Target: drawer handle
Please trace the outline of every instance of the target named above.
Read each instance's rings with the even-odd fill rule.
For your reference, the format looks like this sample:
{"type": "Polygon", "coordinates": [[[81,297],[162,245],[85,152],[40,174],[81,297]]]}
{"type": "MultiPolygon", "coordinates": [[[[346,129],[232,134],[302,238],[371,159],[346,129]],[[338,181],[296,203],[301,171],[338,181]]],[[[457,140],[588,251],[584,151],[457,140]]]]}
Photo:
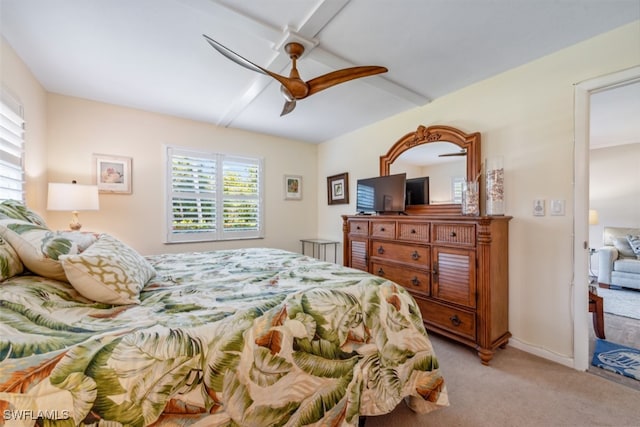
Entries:
{"type": "Polygon", "coordinates": [[[462,323],[458,317],[457,315],[454,315],[449,318],[449,319],[453,325],[457,327],[458,326],[462,323]]]}
{"type": "Polygon", "coordinates": [[[381,255],[385,253],[385,248],[384,250],[383,246],[380,246],[377,251],[379,255],[380,254],[381,255]]]}
{"type": "Polygon", "coordinates": [[[385,230],[384,226],[383,228],[382,226],[380,229],[381,232],[384,232],[385,230]]]}
{"type": "Polygon", "coordinates": [[[457,235],[455,231],[451,231],[450,233],[450,237],[456,237],[456,235],[457,235]]]}
{"type": "Polygon", "coordinates": [[[359,230],[362,228],[360,226],[356,226],[356,229],[359,230]]]}
{"type": "Polygon", "coordinates": [[[412,234],[416,234],[416,230],[415,229],[411,229],[410,233],[412,234]]]}
{"type": "Polygon", "coordinates": [[[384,274],[384,271],[382,267],[380,267],[377,272],[378,275],[380,276],[384,276],[385,272],[384,274]]]}
{"type": "Polygon", "coordinates": [[[420,280],[416,277],[414,276],[412,280],[411,279],[411,283],[415,286],[420,286],[420,280]]]}
{"type": "Polygon", "coordinates": [[[418,260],[420,258],[420,254],[416,251],[414,251],[411,256],[413,260],[418,260]]]}

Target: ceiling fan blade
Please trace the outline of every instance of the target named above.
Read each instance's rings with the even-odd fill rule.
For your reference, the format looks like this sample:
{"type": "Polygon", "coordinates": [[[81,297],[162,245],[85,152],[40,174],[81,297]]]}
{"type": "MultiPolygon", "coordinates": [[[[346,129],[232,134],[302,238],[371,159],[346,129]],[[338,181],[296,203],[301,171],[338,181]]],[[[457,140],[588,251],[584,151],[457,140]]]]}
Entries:
{"type": "Polygon", "coordinates": [[[292,100],[286,100],[282,111],[280,115],[281,116],[283,116],[291,112],[295,109],[296,105],[296,100],[294,99],[292,100]]]}
{"type": "Polygon", "coordinates": [[[224,56],[236,63],[250,70],[263,74],[271,76],[282,84],[288,87],[292,84],[292,79],[288,77],[277,74],[257,65],[238,54],[204,34],[202,35],[211,46],[224,56]]]}
{"type": "Polygon", "coordinates": [[[464,150],[462,150],[458,152],[442,154],[438,155],[438,157],[443,157],[462,156],[466,156],[467,154],[466,150],[462,149],[464,150]]]}
{"type": "Polygon", "coordinates": [[[388,72],[387,68],[379,66],[358,66],[334,71],[312,79],[307,82],[309,89],[308,96],[335,85],[352,80],[373,75],[388,72]]]}
{"type": "Polygon", "coordinates": [[[263,68],[255,64],[243,57],[226,47],[204,34],[202,35],[210,45],[220,53],[224,56],[236,63],[250,70],[263,74],[269,75],[269,72],[263,68]]]}

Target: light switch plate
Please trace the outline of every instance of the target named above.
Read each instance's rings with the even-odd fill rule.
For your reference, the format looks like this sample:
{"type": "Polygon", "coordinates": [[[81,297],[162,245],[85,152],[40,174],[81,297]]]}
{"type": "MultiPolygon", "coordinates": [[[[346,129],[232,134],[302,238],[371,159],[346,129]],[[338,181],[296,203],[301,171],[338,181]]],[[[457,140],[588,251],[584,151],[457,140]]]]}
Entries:
{"type": "Polygon", "coordinates": [[[555,200],[551,200],[550,213],[551,215],[556,216],[561,216],[565,215],[565,200],[557,199],[553,199],[555,200]]]}
{"type": "Polygon", "coordinates": [[[533,202],[533,215],[536,216],[544,216],[545,214],[545,200],[543,199],[535,199],[533,202]]]}

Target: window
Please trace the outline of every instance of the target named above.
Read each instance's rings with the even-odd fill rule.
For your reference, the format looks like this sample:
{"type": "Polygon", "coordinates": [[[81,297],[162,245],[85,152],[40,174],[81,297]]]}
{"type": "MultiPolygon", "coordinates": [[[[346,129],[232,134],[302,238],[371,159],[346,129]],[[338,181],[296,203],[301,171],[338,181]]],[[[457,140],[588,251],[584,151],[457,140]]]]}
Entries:
{"type": "Polygon", "coordinates": [[[263,238],[263,159],[234,156],[217,153],[202,152],[174,147],[167,147],[166,163],[167,169],[167,242],[186,242],[259,238],[263,238]]]}
{"type": "Polygon", "coordinates": [[[18,103],[3,91],[0,102],[0,200],[14,199],[24,202],[24,170],[23,166],[24,124],[22,108],[18,103]]]}
{"type": "Polygon", "coordinates": [[[463,177],[452,177],[452,194],[453,202],[451,203],[457,204],[461,204],[462,202],[462,187],[465,180],[465,178],[463,177]]]}

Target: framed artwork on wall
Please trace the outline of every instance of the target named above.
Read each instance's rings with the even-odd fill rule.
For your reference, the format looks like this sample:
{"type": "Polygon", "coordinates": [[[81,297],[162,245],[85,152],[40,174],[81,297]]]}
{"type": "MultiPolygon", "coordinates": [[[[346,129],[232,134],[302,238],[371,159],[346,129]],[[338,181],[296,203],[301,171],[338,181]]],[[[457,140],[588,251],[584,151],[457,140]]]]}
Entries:
{"type": "Polygon", "coordinates": [[[340,204],[349,204],[348,177],[348,173],[341,173],[327,178],[327,182],[328,202],[329,205],[340,204]]]}
{"type": "Polygon", "coordinates": [[[302,176],[296,175],[284,175],[284,188],[285,200],[302,200],[302,176]]]}
{"type": "Polygon", "coordinates": [[[93,154],[93,162],[94,180],[100,193],[107,193],[132,194],[132,159],[128,157],[99,154],[93,154]]]}

